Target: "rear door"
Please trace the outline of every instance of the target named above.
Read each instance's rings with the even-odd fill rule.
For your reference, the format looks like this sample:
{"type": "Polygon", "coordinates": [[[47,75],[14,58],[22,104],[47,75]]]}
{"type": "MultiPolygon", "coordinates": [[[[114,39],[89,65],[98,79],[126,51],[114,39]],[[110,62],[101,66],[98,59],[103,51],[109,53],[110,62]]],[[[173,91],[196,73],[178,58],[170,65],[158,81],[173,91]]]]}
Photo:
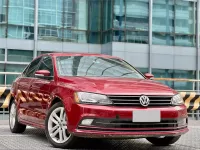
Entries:
{"type": "Polygon", "coordinates": [[[29,95],[29,89],[34,78],[34,74],[36,70],[37,69],[41,59],[41,57],[36,59],[32,62],[31,62],[29,66],[22,75],[21,79],[20,77],[18,83],[19,83],[17,93],[17,101],[19,108],[19,118],[24,120],[26,121],[30,121],[30,117],[32,114],[29,108],[28,104],[30,100],[29,95]]]}
{"type": "Polygon", "coordinates": [[[30,96],[34,102],[35,103],[31,102],[29,104],[30,109],[32,110],[35,115],[32,121],[35,123],[36,123],[43,126],[44,124],[45,119],[47,111],[48,103],[50,103],[50,87],[51,85],[54,81],[54,76],[53,65],[51,56],[45,55],[47,56],[43,56],[43,57],[40,64],[38,68],[38,70],[48,70],[50,73],[50,77],[35,77],[33,80],[29,90],[30,92],[30,96]],[[37,101],[37,106],[36,104],[37,101]]]}

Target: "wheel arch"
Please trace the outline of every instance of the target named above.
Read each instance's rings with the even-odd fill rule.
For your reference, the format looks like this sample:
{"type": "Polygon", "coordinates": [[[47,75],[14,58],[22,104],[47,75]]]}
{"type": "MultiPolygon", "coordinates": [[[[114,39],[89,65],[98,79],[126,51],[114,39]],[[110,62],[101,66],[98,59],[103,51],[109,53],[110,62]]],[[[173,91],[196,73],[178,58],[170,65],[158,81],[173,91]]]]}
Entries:
{"type": "Polygon", "coordinates": [[[51,102],[49,106],[49,109],[55,104],[59,102],[60,102],[64,103],[63,102],[61,98],[56,96],[51,102]]]}

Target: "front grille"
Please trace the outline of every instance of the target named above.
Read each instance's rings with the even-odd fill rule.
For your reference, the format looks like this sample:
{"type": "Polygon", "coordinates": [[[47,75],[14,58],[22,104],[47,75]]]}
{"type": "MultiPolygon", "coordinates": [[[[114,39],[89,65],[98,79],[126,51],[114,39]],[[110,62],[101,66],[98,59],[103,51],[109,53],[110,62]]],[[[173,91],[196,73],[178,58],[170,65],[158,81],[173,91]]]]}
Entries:
{"type": "Polygon", "coordinates": [[[79,129],[97,130],[118,131],[169,131],[181,129],[187,127],[187,119],[186,122],[183,122],[183,119],[177,120],[161,120],[161,122],[156,122],[148,123],[150,122],[142,123],[136,123],[129,119],[124,120],[122,119],[94,119],[94,120],[91,126],[79,126],[79,129]]]}
{"type": "MultiPolygon", "coordinates": [[[[141,105],[139,100],[140,96],[135,96],[119,95],[112,95],[108,96],[109,98],[113,103],[113,105],[118,106],[141,106],[141,105]]],[[[171,106],[171,100],[172,96],[148,96],[150,100],[150,102],[149,106],[171,106]]]]}

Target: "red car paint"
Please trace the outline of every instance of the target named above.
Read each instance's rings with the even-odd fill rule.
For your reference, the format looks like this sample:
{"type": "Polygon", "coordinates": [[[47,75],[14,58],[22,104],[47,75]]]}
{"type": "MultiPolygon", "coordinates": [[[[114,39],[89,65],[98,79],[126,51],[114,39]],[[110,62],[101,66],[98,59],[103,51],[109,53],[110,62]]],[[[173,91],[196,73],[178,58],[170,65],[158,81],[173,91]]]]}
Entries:
{"type": "MultiPolygon", "coordinates": [[[[135,106],[106,106],[82,104],[77,104],[74,99],[74,93],[79,91],[109,95],[140,96],[144,94],[150,96],[173,96],[177,94],[177,92],[166,86],[152,80],[144,79],[117,78],[107,77],[75,77],[59,76],[55,58],[62,56],[93,56],[105,58],[110,58],[121,59],[119,58],[105,55],[93,54],[84,54],[62,53],[53,53],[40,56],[41,58],[47,56],[51,57],[53,63],[54,75],[52,79],[50,80],[33,77],[25,77],[24,74],[15,80],[12,86],[11,92],[17,104],[18,114],[18,120],[23,124],[25,124],[40,128],[44,128],[45,119],[49,109],[55,101],[59,99],[63,102],[68,118],[68,128],[69,132],[77,136],[90,137],[116,137],[132,138],[154,136],[174,136],[183,134],[188,132],[187,123],[181,127],[144,127],[142,122],[137,128],[133,127],[124,128],[115,126],[111,127],[94,126],[86,126],[80,125],[81,119],[88,118],[119,121],[127,121],[131,122],[134,110],[160,110],[161,114],[161,119],[170,121],[171,120],[187,119],[187,111],[185,105],[175,106],[153,106],[149,107],[135,106]]],[[[42,71],[47,74],[49,72],[42,71]]]]}

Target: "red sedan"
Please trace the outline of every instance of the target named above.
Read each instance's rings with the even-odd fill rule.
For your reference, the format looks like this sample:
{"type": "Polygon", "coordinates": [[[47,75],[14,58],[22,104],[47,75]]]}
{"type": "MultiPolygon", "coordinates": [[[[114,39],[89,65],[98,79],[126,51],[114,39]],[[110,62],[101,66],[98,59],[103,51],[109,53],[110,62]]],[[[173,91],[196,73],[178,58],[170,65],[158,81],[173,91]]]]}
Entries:
{"type": "Polygon", "coordinates": [[[188,131],[187,124],[188,126],[187,111],[182,98],[176,91],[160,83],[150,80],[154,76],[150,74],[142,74],[129,64],[120,58],[105,55],[95,54],[51,53],[43,55],[37,58],[30,63],[23,72],[21,76],[16,79],[13,84],[11,90],[12,98],[9,106],[10,114],[9,121],[11,133],[21,133],[25,131],[27,125],[45,129],[48,140],[55,147],[62,148],[71,147],[80,137],[99,138],[118,138],[122,139],[129,138],[145,138],[154,145],[169,145],[175,143],[180,137],[180,136],[188,131]]]}

